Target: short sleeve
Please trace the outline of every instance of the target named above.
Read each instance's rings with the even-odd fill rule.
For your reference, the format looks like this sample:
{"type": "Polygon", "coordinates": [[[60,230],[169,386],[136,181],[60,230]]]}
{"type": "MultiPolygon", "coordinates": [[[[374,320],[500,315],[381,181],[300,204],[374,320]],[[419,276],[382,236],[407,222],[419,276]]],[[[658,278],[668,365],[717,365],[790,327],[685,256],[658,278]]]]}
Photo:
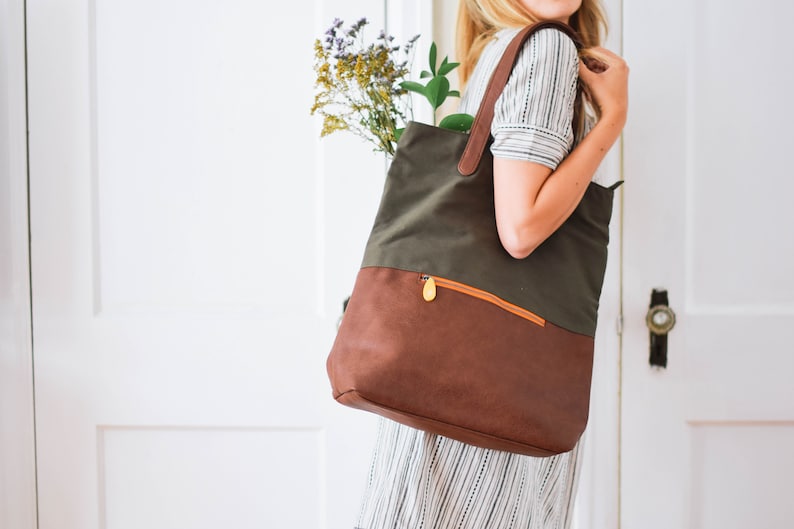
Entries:
{"type": "Polygon", "coordinates": [[[572,148],[574,140],[572,122],[577,86],[579,58],[575,44],[565,33],[548,27],[533,34],[522,49],[504,91],[496,102],[492,130],[494,141],[491,150],[495,157],[531,161],[555,169],[572,148]]]}

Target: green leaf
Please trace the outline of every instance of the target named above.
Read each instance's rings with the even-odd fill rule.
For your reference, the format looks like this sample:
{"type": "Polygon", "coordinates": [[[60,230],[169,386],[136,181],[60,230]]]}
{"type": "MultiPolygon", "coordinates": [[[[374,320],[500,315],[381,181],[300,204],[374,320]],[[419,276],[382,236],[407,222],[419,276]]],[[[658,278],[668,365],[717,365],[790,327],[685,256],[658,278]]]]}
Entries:
{"type": "Polygon", "coordinates": [[[444,101],[447,97],[449,92],[450,84],[447,78],[442,76],[436,76],[425,86],[425,90],[424,94],[432,106],[433,110],[436,110],[444,101]]]}
{"type": "Polygon", "coordinates": [[[432,73],[426,70],[423,70],[420,75],[420,78],[424,78],[431,77],[434,75],[432,73]]]}
{"type": "Polygon", "coordinates": [[[442,64],[440,68],[439,67],[438,75],[445,75],[449,73],[461,64],[459,63],[444,63],[446,64],[442,64]]]}
{"type": "Polygon", "coordinates": [[[426,87],[419,83],[412,81],[404,81],[400,83],[400,87],[406,90],[418,93],[427,96],[426,91],[426,87]]]}
{"type": "Polygon", "coordinates": [[[473,123],[474,117],[468,114],[457,113],[459,114],[452,114],[447,116],[437,125],[442,128],[464,132],[468,132],[471,128],[473,123]]]}
{"type": "Polygon", "coordinates": [[[429,53],[429,58],[430,70],[435,76],[436,72],[437,48],[435,42],[432,42],[429,53]]]}
{"type": "Polygon", "coordinates": [[[398,141],[402,135],[405,129],[406,128],[395,128],[393,132],[394,132],[395,140],[398,141]]]}
{"type": "Polygon", "coordinates": [[[451,97],[460,97],[460,92],[457,90],[451,90],[453,91],[449,91],[448,96],[451,97]]]}

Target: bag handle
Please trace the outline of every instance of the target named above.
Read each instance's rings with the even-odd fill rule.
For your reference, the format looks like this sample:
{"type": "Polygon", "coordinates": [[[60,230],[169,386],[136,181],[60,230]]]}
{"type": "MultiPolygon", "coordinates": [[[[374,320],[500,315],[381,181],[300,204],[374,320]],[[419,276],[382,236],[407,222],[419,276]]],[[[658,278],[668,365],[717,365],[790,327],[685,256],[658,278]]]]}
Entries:
{"type": "Polygon", "coordinates": [[[476,171],[490,136],[490,130],[494,115],[494,106],[505,87],[523,45],[532,34],[539,30],[547,28],[555,28],[564,32],[572,39],[578,48],[583,47],[580,38],[570,26],[557,21],[545,21],[527,27],[518,33],[510,43],[503,54],[492,75],[473,123],[468,141],[458,165],[458,172],[464,176],[470,176],[476,171]]]}

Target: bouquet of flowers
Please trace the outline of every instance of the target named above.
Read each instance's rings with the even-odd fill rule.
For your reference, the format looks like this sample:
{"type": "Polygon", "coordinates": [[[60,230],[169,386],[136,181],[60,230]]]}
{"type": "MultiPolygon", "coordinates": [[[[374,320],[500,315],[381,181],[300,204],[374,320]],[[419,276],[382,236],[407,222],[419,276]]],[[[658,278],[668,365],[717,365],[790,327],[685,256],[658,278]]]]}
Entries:
{"type": "MultiPolygon", "coordinates": [[[[394,38],[382,30],[374,43],[366,44],[362,30],[369,22],[363,18],[344,30],[342,20],[335,19],[322,40],[318,39],[314,42],[316,83],[317,92],[310,113],[323,116],[321,138],[339,130],[347,130],[373,144],[376,150],[392,156],[405,124],[413,118],[409,91],[423,95],[432,107],[435,121],[435,112],[448,97],[459,97],[459,92],[451,89],[446,76],[459,65],[445,58],[437,65],[437,48],[434,42],[430,47],[429,70],[423,70],[419,78],[431,78],[426,84],[408,80],[413,49],[419,36],[415,36],[402,46],[394,44],[394,38]]],[[[474,117],[467,114],[451,114],[438,123],[440,127],[467,132],[470,128],[474,117]]]]}

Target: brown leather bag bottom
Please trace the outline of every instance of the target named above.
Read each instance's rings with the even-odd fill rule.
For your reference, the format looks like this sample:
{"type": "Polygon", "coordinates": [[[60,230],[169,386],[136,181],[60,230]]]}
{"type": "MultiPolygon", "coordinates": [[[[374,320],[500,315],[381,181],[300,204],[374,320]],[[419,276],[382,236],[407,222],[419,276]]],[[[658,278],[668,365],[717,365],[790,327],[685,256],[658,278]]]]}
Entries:
{"type": "Polygon", "coordinates": [[[547,456],[572,450],[587,424],[593,356],[593,338],[565,330],[547,321],[542,327],[488,302],[453,290],[438,287],[436,300],[427,303],[422,297],[423,282],[420,273],[386,268],[362,268],[327,363],[334,398],[343,404],[383,415],[399,422],[477,446],[536,456],[547,456]]]}

